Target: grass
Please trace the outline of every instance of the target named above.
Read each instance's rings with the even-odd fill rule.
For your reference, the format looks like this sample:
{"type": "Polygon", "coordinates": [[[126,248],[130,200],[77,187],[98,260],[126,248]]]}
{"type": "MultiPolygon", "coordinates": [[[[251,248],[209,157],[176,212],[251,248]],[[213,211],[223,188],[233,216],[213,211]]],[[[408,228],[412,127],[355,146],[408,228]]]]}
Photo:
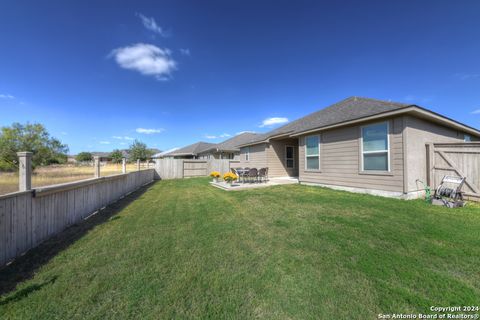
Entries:
{"type": "MultiPolygon", "coordinates": [[[[89,166],[57,165],[51,165],[53,166],[40,167],[35,170],[32,176],[32,186],[37,187],[50,185],[69,182],[92,178],[94,173],[93,167],[89,166]]],[[[0,172],[0,195],[13,192],[18,191],[18,173],[4,173],[0,172]]],[[[101,175],[106,176],[121,173],[122,169],[120,164],[109,164],[101,167],[101,175]]],[[[127,164],[127,172],[136,170],[136,164],[127,164]]]]}
{"type": "Polygon", "coordinates": [[[480,221],[479,208],[448,209],[428,205],[421,201],[404,201],[349,193],[299,185],[290,185],[235,192],[226,192],[209,186],[205,178],[157,182],[138,198],[105,222],[97,226],[37,270],[34,276],[0,298],[0,318],[92,318],[151,318],[313,319],[376,319],[378,313],[428,313],[431,306],[477,305],[480,300],[480,221]]]}

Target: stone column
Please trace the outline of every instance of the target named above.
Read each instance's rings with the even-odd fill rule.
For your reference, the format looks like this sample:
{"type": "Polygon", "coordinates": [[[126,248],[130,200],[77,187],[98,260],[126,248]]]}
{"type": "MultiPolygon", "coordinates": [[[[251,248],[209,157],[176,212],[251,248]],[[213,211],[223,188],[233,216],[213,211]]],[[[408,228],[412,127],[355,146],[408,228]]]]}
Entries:
{"type": "Polygon", "coordinates": [[[122,158],[122,172],[123,174],[127,173],[126,164],[126,158],[122,158]]]}
{"type": "Polygon", "coordinates": [[[140,171],[140,159],[137,159],[137,171],[140,171]]]}
{"type": "Polygon", "coordinates": [[[94,176],[95,178],[99,178],[100,176],[100,157],[98,156],[94,156],[94,176]]]}
{"type": "Polygon", "coordinates": [[[32,152],[17,152],[17,156],[19,157],[19,191],[26,191],[31,190],[31,184],[32,166],[31,164],[32,152]]]}

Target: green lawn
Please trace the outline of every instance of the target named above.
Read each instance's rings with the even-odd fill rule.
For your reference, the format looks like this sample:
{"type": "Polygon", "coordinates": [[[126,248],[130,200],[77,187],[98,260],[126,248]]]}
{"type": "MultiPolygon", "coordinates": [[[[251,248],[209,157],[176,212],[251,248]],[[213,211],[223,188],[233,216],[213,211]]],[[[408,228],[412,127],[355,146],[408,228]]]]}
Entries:
{"type": "Polygon", "coordinates": [[[39,268],[31,278],[0,298],[0,318],[64,319],[73,318],[144,318],[331,319],[375,319],[378,313],[427,312],[430,306],[479,305],[480,298],[480,209],[473,207],[455,210],[430,206],[421,201],[405,201],[355,194],[299,185],[290,185],[236,192],[226,192],[209,186],[206,178],[158,182],[112,217],[99,224],[39,268]]]}

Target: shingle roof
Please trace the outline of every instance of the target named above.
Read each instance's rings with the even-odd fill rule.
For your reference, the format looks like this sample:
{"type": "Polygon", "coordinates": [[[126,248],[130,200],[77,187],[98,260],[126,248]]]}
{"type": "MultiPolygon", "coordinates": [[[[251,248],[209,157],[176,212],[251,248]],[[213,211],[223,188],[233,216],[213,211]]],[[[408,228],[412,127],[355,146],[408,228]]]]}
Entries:
{"type": "Polygon", "coordinates": [[[256,140],[258,138],[259,134],[251,132],[244,132],[224,141],[213,146],[213,148],[219,151],[237,151],[240,149],[238,146],[249,143],[256,140]]]}
{"type": "Polygon", "coordinates": [[[198,142],[193,144],[192,144],[176,150],[172,152],[166,154],[163,156],[171,156],[190,155],[195,155],[216,145],[212,143],[202,142],[198,142]]]}
{"type": "Polygon", "coordinates": [[[294,134],[312,129],[319,128],[344,122],[358,119],[386,112],[404,108],[411,105],[400,103],[360,97],[350,97],[323,109],[310,114],[264,134],[257,136],[255,140],[249,143],[261,142],[271,137],[286,134],[294,134]]]}

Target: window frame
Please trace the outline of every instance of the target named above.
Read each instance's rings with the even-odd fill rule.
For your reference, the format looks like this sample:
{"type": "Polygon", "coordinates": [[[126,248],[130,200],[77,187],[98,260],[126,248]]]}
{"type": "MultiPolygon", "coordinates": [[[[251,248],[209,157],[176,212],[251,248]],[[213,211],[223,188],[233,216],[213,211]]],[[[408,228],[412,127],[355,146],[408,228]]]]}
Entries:
{"type": "Polygon", "coordinates": [[[313,135],[309,135],[304,137],[304,160],[305,164],[304,165],[304,170],[308,172],[320,172],[321,166],[321,135],[319,134],[315,134],[313,135]],[[309,138],[310,137],[318,137],[318,154],[316,155],[307,155],[307,138],[309,138]],[[309,169],[307,165],[307,161],[308,157],[318,157],[318,169],[309,169]]]}
{"type": "Polygon", "coordinates": [[[292,145],[285,145],[285,167],[288,169],[294,169],[295,167],[295,147],[292,145]],[[288,148],[292,148],[292,158],[288,158],[287,156],[288,154],[287,150],[288,148]],[[292,165],[290,168],[288,165],[288,160],[290,160],[292,161],[292,165]]]}
{"type": "Polygon", "coordinates": [[[464,140],[463,138],[464,142],[469,142],[473,141],[471,139],[471,135],[467,134],[464,134],[464,140]]]}
{"type": "Polygon", "coordinates": [[[245,153],[245,161],[248,161],[246,162],[250,161],[250,147],[248,146],[246,147],[244,147],[245,153]]]}
{"type": "Polygon", "coordinates": [[[391,161],[390,154],[391,156],[390,129],[390,121],[379,121],[381,122],[370,123],[366,125],[360,126],[360,172],[364,174],[391,174],[391,161]],[[386,124],[387,128],[387,149],[379,151],[378,150],[374,151],[363,151],[363,129],[372,126],[380,124],[386,124]],[[365,170],[364,165],[364,154],[382,154],[386,152],[387,158],[387,170],[365,170]]]}

